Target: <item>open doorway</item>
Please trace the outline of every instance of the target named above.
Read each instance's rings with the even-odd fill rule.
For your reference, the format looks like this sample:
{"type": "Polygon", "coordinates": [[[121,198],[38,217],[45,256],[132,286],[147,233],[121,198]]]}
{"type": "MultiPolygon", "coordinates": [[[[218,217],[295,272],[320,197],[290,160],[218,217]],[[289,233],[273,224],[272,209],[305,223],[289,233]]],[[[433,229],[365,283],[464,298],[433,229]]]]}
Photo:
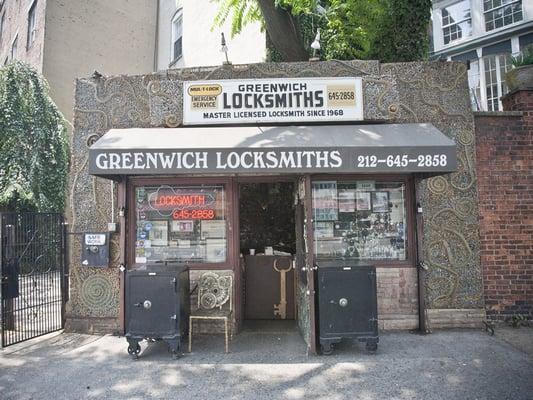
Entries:
{"type": "Polygon", "coordinates": [[[296,313],[294,259],[296,248],[295,219],[295,184],[291,182],[261,182],[257,183],[241,183],[239,187],[239,203],[240,251],[243,256],[244,308],[244,329],[264,330],[267,325],[275,326],[281,329],[296,329],[296,313]]]}

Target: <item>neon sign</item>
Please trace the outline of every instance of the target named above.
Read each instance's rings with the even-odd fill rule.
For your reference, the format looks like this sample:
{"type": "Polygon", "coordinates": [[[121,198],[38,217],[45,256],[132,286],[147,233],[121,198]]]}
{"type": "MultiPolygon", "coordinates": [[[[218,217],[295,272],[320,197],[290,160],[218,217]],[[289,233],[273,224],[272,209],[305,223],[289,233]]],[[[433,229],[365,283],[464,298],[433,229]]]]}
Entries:
{"type": "Polygon", "coordinates": [[[176,195],[159,195],[153,199],[153,206],[157,208],[169,208],[193,206],[205,205],[208,203],[207,196],[202,194],[182,195],[176,195]]]}
{"type": "Polygon", "coordinates": [[[211,209],[196,209],[192,210],[174,210],[171,217],[175,220],[207,220],[214,219],[216,215],[215,210],[211,209]]]}

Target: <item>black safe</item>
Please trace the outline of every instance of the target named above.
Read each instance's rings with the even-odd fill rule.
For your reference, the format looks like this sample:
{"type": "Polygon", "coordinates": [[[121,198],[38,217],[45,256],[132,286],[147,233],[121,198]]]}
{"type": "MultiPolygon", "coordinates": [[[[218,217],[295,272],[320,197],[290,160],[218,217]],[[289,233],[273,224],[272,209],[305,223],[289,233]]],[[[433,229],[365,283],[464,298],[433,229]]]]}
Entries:
{"type": "Polygon", "coordinates": [[[189,270],[185,266],[173,264],[157,264],[153,265],[147,265],[134,270],[126,271],[125,300],[125,318],[126,338],[128,342],[128,353],[136,358],[141,350],[139,342],[144,339],[165,341],[174,357],[181,353],[181,341],[188,333],[188,325],[190,310],[189,293],[190,289],[189,270]]]}
{"type": "Polygon", "coordinates": [[[84,233],[82,249],[82,260],[81,262],[82,266],[91,267],[109,267],[109,233],[105,232],[94,232],[92,233],[84,233]]]}
{"type": "Polygon", "coordinates": [[[322,354],[331,354],[334,345],[344,339],[356,339],[366,343],[367,350],[375,351],[379,342],[378,329],[377,298],[376,275],[375,266],[363,265],[347,260],[319,261],[317,274],[319,338],[322,354]]]}

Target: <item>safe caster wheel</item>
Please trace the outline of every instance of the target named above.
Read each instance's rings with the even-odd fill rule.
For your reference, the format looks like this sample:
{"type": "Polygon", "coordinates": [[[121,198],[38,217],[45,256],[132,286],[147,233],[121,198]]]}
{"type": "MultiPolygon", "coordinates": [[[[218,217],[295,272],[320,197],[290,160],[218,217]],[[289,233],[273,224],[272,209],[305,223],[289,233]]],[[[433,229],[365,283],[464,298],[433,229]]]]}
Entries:
{"type": "Polygon", "coordinates": [[[138,359],[141,349],[140,345],[137,343],[135,347],[129,345],[127,350],[129,355],[133,357],[131,358],[138,359]]]}
{"type": "Polygon", "coordinates": [[[333,344],[325,344],[321,345],[321,351],[322,355],[330,356],[333,352],[334,347],[333,344]]]}
{"type": "Polygon", "coordinates": [[[378,347],[378,344],[374,342],[366,342],[366,350],[370,352],[376,352],[378,347]]]}

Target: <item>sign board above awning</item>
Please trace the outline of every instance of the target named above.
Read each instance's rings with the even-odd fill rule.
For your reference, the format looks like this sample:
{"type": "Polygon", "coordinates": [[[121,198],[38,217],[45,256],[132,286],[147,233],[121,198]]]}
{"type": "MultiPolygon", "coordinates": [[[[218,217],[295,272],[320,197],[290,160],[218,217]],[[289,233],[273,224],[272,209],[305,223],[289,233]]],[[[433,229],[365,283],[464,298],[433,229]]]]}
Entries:
{"type": "Polygon", "coordinates": [[[430,124],[384,124],[382,125],[290,126],[268,127],[165,128],[112,129],[91,146],[89,153],[89,173],[97,176],[177,174],[241,174],[354,173],[428,173],[433,175],[455,171],[457,167],[456,144],[430,124]]]}
{"type": "Polygon", "coordinates": [[[363,120],[363,105],[362,78],[342,77],[340,78],[298,78],[231,80],[189,81],[184,82],[183,93],[183,125],[253,124],[274,123],[289,123],[300,124],[304,122],[347,121],[363,120]]]}

